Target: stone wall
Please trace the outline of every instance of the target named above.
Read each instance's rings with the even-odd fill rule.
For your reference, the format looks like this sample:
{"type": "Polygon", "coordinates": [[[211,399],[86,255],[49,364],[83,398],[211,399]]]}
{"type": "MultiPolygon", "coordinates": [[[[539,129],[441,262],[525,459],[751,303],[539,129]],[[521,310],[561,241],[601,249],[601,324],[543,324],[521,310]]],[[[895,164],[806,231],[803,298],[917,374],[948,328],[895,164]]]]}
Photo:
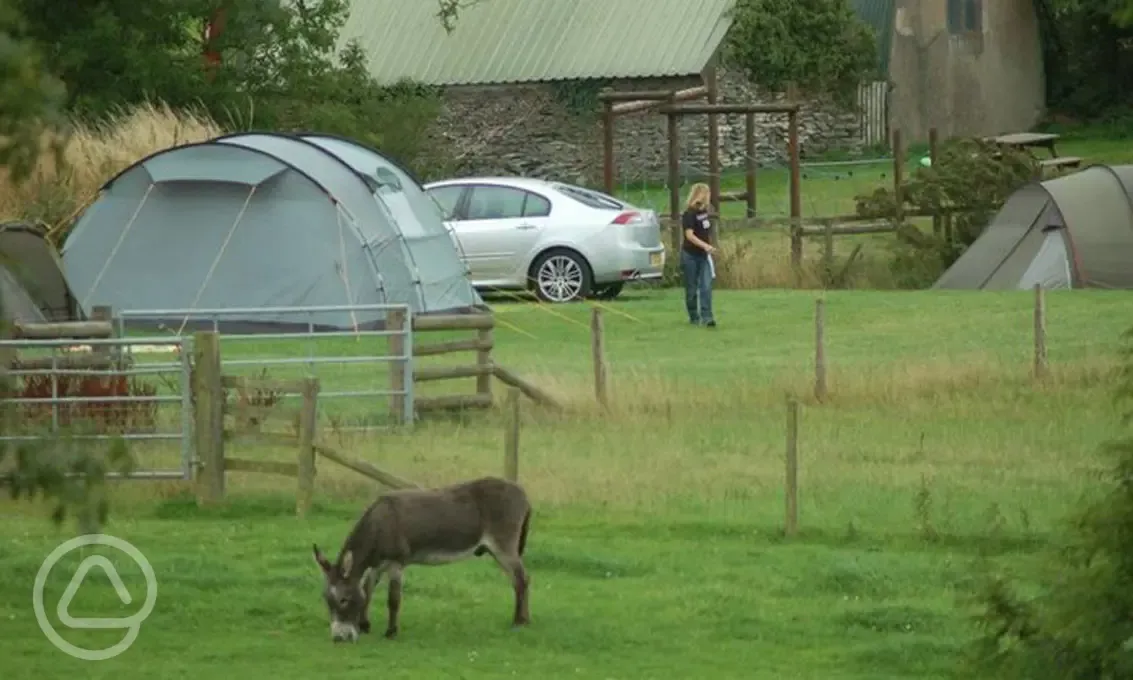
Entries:
{"type": "MultiPolygon", "coordinates": [[[[457,175],[523,175],[600,186],[602,175],[601,121],[597,108],[591,113],[573,113],[554,86],[541,84],[447,89],[441,113],[432,130],[433,142],[442,145],[453,158],[452,172],[457,175]]],[[[617,182],[663,181],[668,175],[666,117],[652,112],[619,117],[615,124],[615,153],[617,182]]],[[[815,101],[805,102],[800,122],[800,146],[802,158],[834,149],[852,152],[861,148],[858,116],[815,101]]],[[[686,116],[680,123],[682,176],[701,176],[707,173],[707,116],[686,116]]],[[[783,165],[787,156],[787,116],[757,115],[756,124],[757,161],[762,165],[783,165]]],[[[719,117],[721,163],[725,172],[744,170],[744,115],[719,117]]],[[[763,96],[743,77],[722,71],[719,76],[720,102],[781,102],[783,95],[763,96]]],[[[616,90],[683,89],[701,84],[699,78],[679,79],[643,79],[611,83],[616,90]]]]}

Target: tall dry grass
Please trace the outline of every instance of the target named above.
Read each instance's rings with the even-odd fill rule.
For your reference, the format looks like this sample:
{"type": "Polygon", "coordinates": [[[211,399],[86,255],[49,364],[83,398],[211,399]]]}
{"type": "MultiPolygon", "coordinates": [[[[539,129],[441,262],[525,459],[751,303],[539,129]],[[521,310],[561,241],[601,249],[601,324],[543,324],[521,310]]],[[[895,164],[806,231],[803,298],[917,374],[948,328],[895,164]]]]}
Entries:
{"type": "Polygon", "coordinates": [[[14,183],[5,171],[0,168],[0,218],[7,220],[24,220],[42,223],[50,227],[58,245],[60,232],[88,205],[95,199],[102,186],[115,175],[146,156],[169,147],[208,140],[225,132],[215,121],[194,112],[175,110],[162,103],[146,103],[127,109],[99,122],[72,119],[61,155],[44,152],[30,177],[22,183],[14,183]]]}
{"type": "MultiPolygon", "coordinates": [[[[717,276],[714,287],[719,289],[750,290],[769,288],[814,290],[827,288],[888,290],[898,287],[891,266],[892,256],[888,248],[894,237],[890,235],[841,236],[835,239],[832,262],[832,278],[827,278],[825,248],[822,238],[804,238],[801,264],[797,277],[791,262],[791,245],[789,231],[785,228],[750,229],[743,220],[725,220],[721,223],[718,250],[715,259],[717,276]],[[851,259],[851,255],[859,245],[861,250],[851,259]]],[[[666,263],[668,281],[680,285],[679,253],[671,254],[666,263]]]]}

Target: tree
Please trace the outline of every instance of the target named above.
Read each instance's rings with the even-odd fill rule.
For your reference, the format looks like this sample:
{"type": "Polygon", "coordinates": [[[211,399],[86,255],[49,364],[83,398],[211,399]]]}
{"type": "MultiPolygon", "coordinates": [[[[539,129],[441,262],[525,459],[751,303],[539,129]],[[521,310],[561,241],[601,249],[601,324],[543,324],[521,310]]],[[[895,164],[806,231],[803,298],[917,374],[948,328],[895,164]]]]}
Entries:
{"type": "Polygon", "coordinates": [[[876,39],[871,28],[858,18],[846,0],[738,0],[735,6],[732,27],[727,36],[725,56],[728,62],[738,67],[757,85],[772,90],[782,90],[789,82],[813,94],[828,94],[843,105],[851,103],[861,80],[876,76],[879,66],[876,39]]]}
{"type": "Polygon", "coordinates": [[[9,177],[16,182],[24,179],[30,172],[43,148],[45,131],[60,128],[63,119],[62,109],[65,93],[62,83],[45,72],[41,55],[33,41],[26,35],[26,23],[15,7],[7,0],[0,0],[0,43],[4,44],[0,52],[0,164],[6,166],[9,177]]]}
{"type": "Polygon", "coordinates": [[[1043,28],[1044,38],[1044,60],[1047,73],[1048,104],[1053,111],[1089,120],[1125,117],[1133,110],[1133,93],[1127,85],[1133,78],[1133,0],[1050,0],[1052,12],[1043,28]]]}
{"type": "Polygon", "coordinates": [[[78,3],[62,12],[59,0],[15,0],[27,16],[29,35],[43,47],[46,67],[68,85],[68,109],[76,115],[100,117],[145,100],[159,99],[175,108],[201,107],[227,127],[287,130],[305,129],[345,135],[380,147],[388,154],[408,164],[417,159],[425,129],[438,112],[439,98],[429,89],[405,83],[382,87],[369,76],[363,51],[354,43],[340,50],[339,35],[349,13],[348,0],[297,0],[285,3],[274,0],[156,0],[140,4],[123,0],[78,3]],[[206,38],[206,28],[216,18],[223,18],[223,27],[206,38]]]}
{"type": "MultiPolygon", "coordinates": [[[[58,147],[63,120],[62,111],[65,95],[62,85],[45,71],[40,53],[25,33],[26,25],[17,8],[8,0],[0,1],[0,99],[0,161],[6,168],[9,181],[18,182],[26,178],[41,154],[58,147]]],[[[0,444],[0,465],[11,468],[3,481],[14,498],[42,496],[53,499],[56,504],[52,517],[60,524],[70,511],[76,514],[81,532],[92,532],[106,517],[108,505],[102,492],[106,471],[129,468],[129,458],[120,442],[111,447],[108,456],[100,456],[79,441],[58,438],[41,443],[0,444]],[[14,458],[14,464],[8,465],[7,457],[14,458]]],[[[10,423],[16,422],[18,415],[10,402],[0,399],[0,432],[10,431],[10,423]]],[[[8,356],[0,350],[0,397],[9,395],[8,356]]],[[[0,326],[0,337],[5,337],[4,329],[0,326]]]]}

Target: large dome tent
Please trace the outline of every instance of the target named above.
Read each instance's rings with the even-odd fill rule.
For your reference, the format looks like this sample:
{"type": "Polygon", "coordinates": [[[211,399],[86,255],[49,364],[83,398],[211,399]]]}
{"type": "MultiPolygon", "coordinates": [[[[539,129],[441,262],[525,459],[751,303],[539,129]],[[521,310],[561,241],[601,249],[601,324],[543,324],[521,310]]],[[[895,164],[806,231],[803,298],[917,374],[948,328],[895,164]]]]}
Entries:
{"type": "MultiPolygon", "coordinates": [[[[439,256],[419,256],[415,234],[422,227],[403,218],[396,220],[371,181],[332,150],[297,136],[270,132],[247,132],[166,149],[138,161],[105,184],[99,197],[79,218],[62,248],[66,277],[82,306],[109,305],[118,310],[218,309],[407,303],[414,313],[451,312],[483,306],[453,248],[439,256]]],[[[340,329],[377,327],[384,321],[384,312],[323,312],[310,316],[252,314],[222,317],[221,329],[279,328],[313,322],[316,326],[340,329]]],[[[188,318],[147,319],[152,324],[195,326],[188,318]]]]}

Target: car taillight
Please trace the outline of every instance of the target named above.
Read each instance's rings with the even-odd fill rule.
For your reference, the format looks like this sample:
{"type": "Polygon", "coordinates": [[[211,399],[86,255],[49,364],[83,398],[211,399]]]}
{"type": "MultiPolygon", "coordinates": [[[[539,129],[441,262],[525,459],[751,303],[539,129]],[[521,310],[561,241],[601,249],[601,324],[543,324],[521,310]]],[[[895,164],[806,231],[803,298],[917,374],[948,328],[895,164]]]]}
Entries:
{"type": "Polygon", "coordinates": [[[624,225],[636,223],[643,221],[643,218],[639,212],[633,211],[627,211],[619,214],[612,222],[612,224],[624,225]]]}

